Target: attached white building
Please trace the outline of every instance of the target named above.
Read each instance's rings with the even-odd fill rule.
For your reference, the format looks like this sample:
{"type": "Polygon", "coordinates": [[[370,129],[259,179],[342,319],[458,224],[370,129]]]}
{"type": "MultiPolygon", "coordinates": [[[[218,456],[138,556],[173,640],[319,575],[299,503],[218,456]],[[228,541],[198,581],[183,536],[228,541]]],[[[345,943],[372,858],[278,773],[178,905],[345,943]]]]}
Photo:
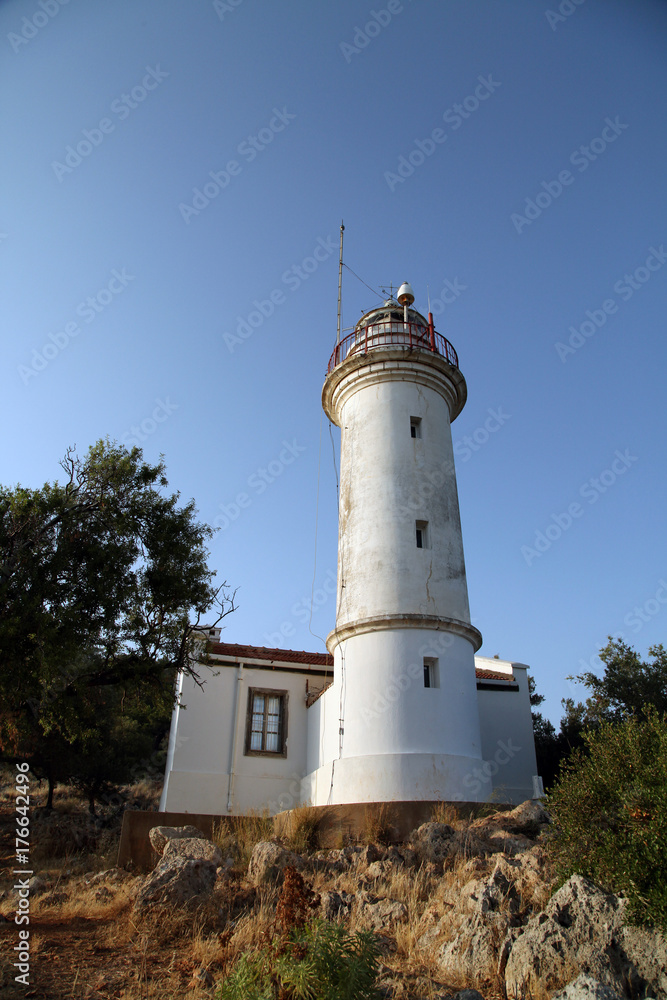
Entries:
{"type": "Polygon", "coordinates": [[[271,814],[304,802],[316,805],[395,801],[521,801],[534,795],[536,769],[526,665],[475,656],[483,639],[470,620],[451,431],[451,423],[465,406],[467,390],[453,346],[434,329],[433,320],[409,308],[415,298],[409,285],[402,285],[397,296],[363,316],[351,334],[335,346],[323,390],[323,406],[329,418],[341,428],[341,452],[336,626],[327,639],[329,655],[213,643],[209,649],[217,669],[201,691],[192,681],[182,681],[181,702],[174,712],[162,810],[233,815],[266,808],[271,814]]]}

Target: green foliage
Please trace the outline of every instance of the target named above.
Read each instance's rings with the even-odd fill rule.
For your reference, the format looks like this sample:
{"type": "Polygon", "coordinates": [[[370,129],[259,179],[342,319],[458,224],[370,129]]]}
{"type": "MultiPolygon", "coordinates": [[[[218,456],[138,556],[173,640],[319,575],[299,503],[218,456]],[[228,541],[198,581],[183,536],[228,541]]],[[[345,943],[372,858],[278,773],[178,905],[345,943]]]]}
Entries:
{"type": "Polygon", "coordinates": [[[375,985],[378,970],[377,959],[377,948],[372,932],[359,932],[351,935],[339,924],[318,920],[299,929],[293,929],[287,942],[282,942],[277,946],[268,946],[256,953],[242,955],[231,973],[224,981],[216,995],[216,1000],[277,1000],[286,996],[294,1000],[377,1000],[381,995],[375,985]]]}
{"type": "Polygon", "coordinates": [[[599,656],[606,667],[601,678],[589,671],[570,679],[585,685],[592,692],[584,703],[576,703],[571,699],[565,700],[566,716],[565,724],[571,728],[590,728],[604,721],[619,722],[632,716],[646,718],[647,706],[652,706],[661,714],[667,713],[667,652],[662,645],[651,646],[648,651],[653,661],[642,661],[637,652],[621,640],[610,637],[608,643],[600,652],[599,656]]]}
{"type": "Polygon", "coordinates": [[[195,625],[212,607],[217,621],[234,608],[222,589],[213,587],[204,544],[213,531],[195,519],[194,501],[179,507],[179,494],[166,494],[165,464],[145,464],[141,451],[101,440],[81,459],[71,449],[60,464],[66,475],[65,483],[47,483],[40,489],[0,487],[0,759],[29,761],[33,770],[50,781],[74,779],[93,796],[108,782],[128,780],[131,766],[150,759],[168,725],[175,673],[180,669],[194,676],[195,625]]]}
{"type": "Polygon", "coordinates": [[[556,823],[556,832],[551,844],[558,872],[563,881],[576,872],[611,890],[628,896],[633,920],[667,928],[667,718],[650,708],[645,711],[646,718],[630,717],[618,724],[603,720],[597,729],[585,733],[586,750],[576,750],[565,765],[547,803],[556,823]]]}

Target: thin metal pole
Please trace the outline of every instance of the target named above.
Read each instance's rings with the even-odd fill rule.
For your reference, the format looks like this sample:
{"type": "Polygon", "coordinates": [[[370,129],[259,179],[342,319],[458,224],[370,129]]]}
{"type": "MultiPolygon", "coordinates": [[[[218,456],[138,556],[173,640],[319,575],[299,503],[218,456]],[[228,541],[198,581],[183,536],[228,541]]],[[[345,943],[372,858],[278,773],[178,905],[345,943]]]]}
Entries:
{"type": "Polygon", "coordinates": [[[344,226],[343,221],[341,221],[340,232],[340,243],[339,266],[338,300],[337,329],[337,344],[340,344],[341,332],[341,305],[342,283],[343,251],[343,240],[344,226]]]}

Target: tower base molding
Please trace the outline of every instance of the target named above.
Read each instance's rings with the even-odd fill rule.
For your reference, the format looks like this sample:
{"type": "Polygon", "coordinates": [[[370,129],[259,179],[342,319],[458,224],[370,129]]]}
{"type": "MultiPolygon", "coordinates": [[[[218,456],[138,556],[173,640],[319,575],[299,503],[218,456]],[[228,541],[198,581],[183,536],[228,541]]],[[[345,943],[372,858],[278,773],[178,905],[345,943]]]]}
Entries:
{"type": "Polygon", "coordinates": [[[492,793],[492,783],[482,770],[483,760],[475,757],[413,753],[401,753],[345,757],[331,761],[306,776],[301,782],[302,802],[317,806],[357,803],[412,801],[455,801],[486,802],[492,793]]]}

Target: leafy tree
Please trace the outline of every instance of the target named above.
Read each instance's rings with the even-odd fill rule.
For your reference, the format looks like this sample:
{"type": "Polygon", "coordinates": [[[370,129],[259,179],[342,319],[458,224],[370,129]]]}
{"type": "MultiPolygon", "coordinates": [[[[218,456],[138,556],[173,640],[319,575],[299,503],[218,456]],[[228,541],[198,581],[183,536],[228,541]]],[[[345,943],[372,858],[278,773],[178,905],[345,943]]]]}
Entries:
{"type": "Polygon", "coordinates": [[[565,765],[547,803],[556,824],[556,833],[551,845],[562,882],[575,873],[586,876],[610,890],[625,893],[629,899],[632,917],[640,923],[657,923],[667,930],[667,718],[650,707],[642,714],[628,715],[619,722],[603,719],[597,728],[584,732],[585,748],[576,749],[565,765]]]}
{"type": "Polygon", "coordinates": [[[216,624],[234,609],[234,595],[212,584],[214,574],[207,569],[205,544],[213,530],[196,520],[194,501],[179,507],[179,494],[164,493],[168,485],[163,461],[154,466],[143,461],[141,449],[128,450],[110,441],[99,441],[80,459],[71,448],[61,463],[66,476],[65,483],[47,483],[40,489],[0,487],[0,760],[26,759],[36,771],[49,779],[51,802],[53,783],[71,777],[100,789],[125,760],[144,752],[139,730],[153,723],[164,728],[164,695],[171,697],[175,671],[182,670],[201,683],[196,667],[197,628],[204,614],[212,613],[216,624]],[[100,764],[95,779],[91,778],[95,756],[100,764]]]}
{"type": "Polygon", "coordinates": [[[602,678],[591,672],[586,672],[571,679],[585,685],[592,692],[584,703],[576,703],[571,699],[565,700],[566,724],[572,730],[579,725],[582,729],[600,725],[603,721],[620,722],[634,715],[641,719],[646,719],[648,706],[652,706],[660,713],[667,713],[667,652],[662,645],[651,646],[648,651],[652,661],[642,662],[637,652],[620,639],[614,639],[610,636],[607,644],[600,652],[600,658],[606,666],[602,678]]]}

